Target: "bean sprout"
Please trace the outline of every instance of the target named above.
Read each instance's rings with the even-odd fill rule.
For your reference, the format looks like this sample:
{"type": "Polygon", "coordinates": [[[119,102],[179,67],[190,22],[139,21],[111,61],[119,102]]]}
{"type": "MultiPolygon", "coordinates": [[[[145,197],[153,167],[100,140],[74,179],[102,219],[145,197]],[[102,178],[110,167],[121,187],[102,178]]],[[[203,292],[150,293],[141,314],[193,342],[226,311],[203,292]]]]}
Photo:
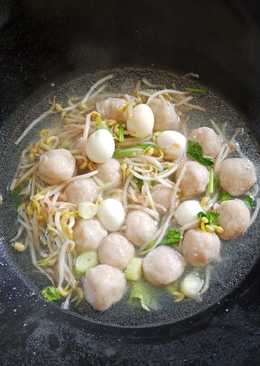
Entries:
{"type": "MultiPolygon", "coordinates": [[[[95,251],[80,247],[77,230],[78,225],[91,223],[90,219],[96,220],[106,234],[112,231],[105,221],[106,211],[101,221],[101,210],[107,198],[114,199],[113,205],[122,209],[122,219],[120,225],[114,231],[126,236],[129,241],[136,245],[148,241],[136,251],[134,259],[139,263],[139,276],[144,272],[146,280],[145,268],[142,264],[142,257],[160,245],[169,245],[187,260],[184,248],[186,231],[193,229],[214,232],[220,236],[225,228],[210,223],[220,202],[220,189],[213,178],[217,177],[222,161],[228,157],[231,152],[246,159],[236,139],[242,129],[237,129],[230,140],[226,135],[226,131],[211,119],[211,124],[221,140],[221,146],[218,156],[212,160],[194,156],[194,160],[206,166],[210,170],[211,182],[202,194],[195,195],[189,199],[200,201],[204,217],[195,213],[189,221],[179,220],[175,210],[186,200],[182,184],[186,169],[185,161],[189,158],[185,150],[181,158],[174,160],[168,159],[167,148],[158,144],[158,132],[153,132],[151,127],[148,137],[142,138],[132,136],[125,116],[139,103],[151,104],[155,97],[164,102],[166,108],[169,100],[176,108],[180,124],[180,131],[188,140],[189,132],[189,118],[193,116],[192,110],[205,112],[205,108],[196,104],[191,104],[193,97],[189,92],[176,90],[166,87],[160,91],[157,86],[142,78],[145,88],[141,91],[141,81],[137,82],[134,95],[122,93],[106,93],[105,89],[114,75],[110,74],[94,83],[83,97],[70,98],[64,107],[54,101],[52,109],[48,110],[34,120],[15,142],[16,146],[37,126],[51,115],[58,116],[60,125],[42,129],[38,138],[22,151],[15,176],[10,186],[10,195],[18,196],[17,220],[18,224],[17,232],[11,241],[18,251],[29,250],[33,266],[49,279],[59,297],[63,309],[69,309],[70,305],[79,301],[86,295],[83,284],[90,268],[78,270],[77,266],[81,255],[95,251]],[[48,185],[41,176],[42,155],[53,149],[65,149],[71,154],[74,165],[69,179],[57,179],[58,184],[48,185]],[[99,163],[90,160],[80,143],[89,144],[88,137],[101,126],[108,129],[113,137],[113,148],[107,160],[98,159],[99,163]],[[95,196],[84,198],[84,187],[80,192],[80,199],[71,202],[66,187],[74,181],[87,179],[94,184],[95,196]],[[137,210],[137,219],[151,221],[151,230],[143,231],[142,222],[134,223],[145,235],[136,241],[129,236],[129,213],[137,210]],[[107,180],[103,176],[102,169],[107,166],[114,168],[114,164],[109,164],[110,159],[117,159],[115,166],[115,174],[108,171],[107,180]],[[98,102],[108,98],[108,111],[99,113],[98,102]],[[121,108],[109,104],[115,102],[111,97],[121,98],[125,102],[121,108]],[[124,113],[123,121],[115,119],[117,112],[124,113]],[[90,215],[87,208],[96,207],[90,215]],[[160,190],[158,196],[156,188],[168,188],[160,190]],[[109,119],[110,107],[113,111],[109,119]],[[114,182],[114,177],[119,177],[118,181],[114,182]]],[[[260,210],[260,198],[258,198],[258,184],[251,191],[256,203],[250,222],[250,226],[254,224],[260,210]]],[[[211,267],[207,265],[205,269],[204,284],[196,297],[197,301],[209,289],[211,267]]],[[[129,273],[130,261],[123,269],[122,273],[129,273]]],[[[97,258],[93,263],[94,267],[101,259],[94,253],[97,258]]],[[[112,220],[116,212],[112,212],[108,218],[112,220]]],[[[198,149],[197,156],[204,153],[198,149]]]]}

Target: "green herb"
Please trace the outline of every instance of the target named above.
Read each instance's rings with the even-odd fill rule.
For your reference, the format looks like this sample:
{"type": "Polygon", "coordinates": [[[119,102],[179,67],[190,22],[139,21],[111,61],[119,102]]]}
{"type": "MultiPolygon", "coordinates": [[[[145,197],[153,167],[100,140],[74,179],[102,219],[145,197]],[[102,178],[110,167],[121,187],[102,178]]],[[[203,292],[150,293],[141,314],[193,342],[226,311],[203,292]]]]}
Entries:
{"type": "Polygon", "coordinates": [[[134,305],[138,305],[142,307],[142,309],[147,310],[145,311],[156,310],[157,308],[157,303],[155,299],[154,292],[153,288],[149,285],[143,282],[139,281],[138,281],[133,284],[130,292],[129,299],[130,304],[134,305]]]}
{"type": "Polygon", "coordinates": [[[206,166],[210,167],[214,165],[214,161],[212,157],[207,156],[203,155],[203,150],[200,144],[194,141],[189,140],[188,143],[188,147],[187,152],[189,156],[203,165],[206,166]]]}
{"type": "Polygon", "coordinates": [[[118,149],[116,149],[114,153],[113,157],[118,159],[119,158],[123,158],[127,157],[132,158],[130,157],[135,157],[143,153],[144,151],[144,150],[140,148],[136,148],[132,147],[134,148],[118,149]]]}
{"type": "Polygon", "coordinates": [[[218,196],[218,201],[221,203],[232,199],[232,196],[227,192],[220,192],[218,196]]]}
{"type": "Polygon", "coordinates": [[[208,89],[206,88],[200,88],[186,87],[185,89],[187,92],[199,94],[204,94],[208,93],[208,89]]]}
{"type": "MultiPolygon", "coordinates": [[[[160,243],[160,245],[167,245],[172,246],[178,244],[182,238],[182,235],[180,231],[176,229],[172,228],[170,228],[160,243]]],[[[138,253],[140,255],[144,255],[151,251],[153,249],[156,242],[155,240],[151,240],[142,247],[140,249],[138,253]]]]}
{"type": "Polygon", "coordinates": [[[136,144],[135,146],[132,146],[136,148],[141,148],[145,150],[151,147],[157,146],[153,143],[138,143],[140,144],[136,144]]]}
{"type": "Polygon", "coordinates": [[[125,126],[123,124],[119,124],[118,128],[117,137],[118,135],[118,140],[120,143],[124,142],[125,136],[125,126]]]}
{"type": "Polygon", "coordinates": [[[208,222],[206,223],[209,225],[216,225],[218,224],[217,220],[218,222],[219,213],[214,211],[210,211],[208,212],[199,212],[197,216],[200,220],[203,219],[207,219],[208,222]]]}
{"type": "Polygon", "coordinates": [[[254,198],[250,195],[246,195],[244,198],[244,202],[246,203],[249,208],[253,208],[254,204],[254,198]]]}
{"type": "Polygon", "coordinates": [[[98,264],[98,259],[97,252],[93,251],[86,251],[78,256],[76,259],[75,266],[75,271],[78,276],[81,276],[87,273],[90,269],[98,264]]]}
{"type": "Polygon", "coordinates": [[[125,275],[127,280],[132,281],[139,281],[142,275],[142,259],[140,258],[134,257],[130,262],[127,267],[125,271],[125,275]]]}
{"type": "Polygon", "coordinates": [[[129,157],[129,158],[137,156],[144,153],[148,149],[155,146],[155,144],[151,143],[139,143],[141,144],[137,144],[125,149],[121,148],[116,149],[114,153],[114,158],[120,158],[129,157]]]}
{"type": "Polygon", "coordinates": [[[181,238],[182,240],[182,235],[180,231],[176,229],[172,228],[169,228],[166,234],[160,243],[162,245],[168,245],[170,246],[175,245],[180,242],[181,238]]]}
{"type": "Polygon", "coordinates": [[[143,180],[135,177],[135,179],[134,180],[140,192],[141,192],[144,182],[143,180]]]}
{"type": "Polygon", "coordinates": [[[17,209],[20,205],[21,205],[23,201],[21,193],[22,189],[22,187],[20,187],[16,188],[17,189],[11,191],[10,194],[11,199],[17,209]]]}
{"type": "Polygon", "coordinates": [[[52,286],[48,286],[50,287],[45,287],[41,292],[42,297],[47,301],[50,302],[55,302],[61,299],[61,295],[58,289],[52,286]]]}

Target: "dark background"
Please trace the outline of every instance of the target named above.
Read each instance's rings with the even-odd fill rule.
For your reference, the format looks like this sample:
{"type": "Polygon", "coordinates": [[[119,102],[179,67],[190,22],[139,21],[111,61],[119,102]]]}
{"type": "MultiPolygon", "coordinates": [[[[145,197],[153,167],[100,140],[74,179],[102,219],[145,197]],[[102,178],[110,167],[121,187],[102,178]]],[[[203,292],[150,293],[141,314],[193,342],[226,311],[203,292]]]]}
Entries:
{"type": "MultiPolygon", "coordinates": [[[[256,1],[172,1],[103,1],[42,0],[6,1],[0,0],[0,123],[28,97],[40,88],[51,89],[54,82],[57,88],[64,78],[68,79],[72,75],[120,66],[141,66],[198,72],[204,82],[211,84],[247,113],[251,127],[260,137],[259,118],[260,114],[259,87],[259,55],[260,38],[259,29],[260,19],[256,1]]],[[[64,313],[51,306],[43,304],[36,294],[29,290],[9,262],[2,242],[0,246],[0,365],[181,365],[251,365],[260,365],[260,271],[258,263],[239,289],[209,311],[189,321],[156,329],[138,330],[127,330],[98,326],[64,313]]]]}

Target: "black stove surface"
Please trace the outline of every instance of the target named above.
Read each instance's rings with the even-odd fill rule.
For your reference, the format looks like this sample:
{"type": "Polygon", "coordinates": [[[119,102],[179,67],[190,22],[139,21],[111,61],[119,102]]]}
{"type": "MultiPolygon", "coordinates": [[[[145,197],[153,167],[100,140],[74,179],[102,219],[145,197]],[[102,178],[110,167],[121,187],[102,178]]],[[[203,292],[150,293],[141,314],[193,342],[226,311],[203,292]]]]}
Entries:
{"type": "MultiPolygon", "coordinates": [[[[190,66],[184,57],[193,54],[193,70],[201,73],[206,81],[211,79],[212,66],[223,71],[214,81],[220,89],[224,86],[227,94],[232,92],[232,98],[256,119],[259,115],[256,109],[258,90],[257,54],[254,54],[256,41],[259,45],[258,14],[253,1],[184,1],[180,4],[173,1],[161,1],[159,5],[150,1],[130,2],[88,2],[88,12],[68,1],[21,1],[19,8],[15,2],[0,0],[0,124],[20,103],[40,86],[58,84],[60,75],[73,73],[77,70],[84,69],[92,70],[124,65],[152,65],[170,68],[172,63],[184,70],[190,66]],[[179,25],[183,25],[183,34],[186,44],[177,47],[178,54],[173,61],[171,47],[181,34],[179,25]],[[76,28],[77,42],[70,34],[76,17],[79,21],[76,28]],[[211,57],[211,68],[203,63],[203,52],[211,57]],[[186,14],[182,21],[174,23],[179,14],[186,14]],[[83,24],[87,36],[81,37],[83,24]],[[232,83],[225,83],[228,75],[232,83]],[[247,102],[253,95],[252,104],[247,102]],[[128,48],[136,50],[130,54],[128,48]],[[213,42],[206,41],[210,36],[213,42]],[[234,92],[243,89],[244,93],[234,92]]],[[[1,239],[0,250],[0,365],[64,365],[203,365],[239,366],[246,365],[260,365],[260,267],[258,263],[239,289],[204,314],[178,324],[152,329],[117,329],[85,322],[69,313],[65,314],[54,306],[43,303],[36,293],[28,289],[20,275],[10,263],[1,239]]]]}

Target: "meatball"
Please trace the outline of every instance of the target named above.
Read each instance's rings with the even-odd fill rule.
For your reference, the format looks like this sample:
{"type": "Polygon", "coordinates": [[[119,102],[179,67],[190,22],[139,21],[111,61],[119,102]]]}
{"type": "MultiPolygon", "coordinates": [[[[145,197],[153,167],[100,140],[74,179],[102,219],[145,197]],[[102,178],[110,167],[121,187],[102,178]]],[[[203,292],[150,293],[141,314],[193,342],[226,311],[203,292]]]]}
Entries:
{"type": "Polygon", "coordinates": [[[187,141],[186,137],[178,131],[166,130],[162,132],[158,132],[157,139],[157,143],[159,147],[163,150],[165,157],[165,159],[170,160],[176,160],[182,158],[185,153],[186,153],[187,141]]]}
{"type": "Polygon", "coordinates": [[[66,188],[64,192],[67,201],[77,204],[85,201],[92,202],[97,198],[98,194],[98,187],[92,178],[86,178],[84,179],[79,179],[70,183],[66,188]]]}
{"type": "Polygon", "coordinates": [[[120,186],[122,177],[121,171],[120,164],[116,159],[111,159],[106,162],[98,166],[98,173],[97,177],[101,179],[104,183],[109,183],[111,184],[110,188],[116,188],[120,186]]]}
{"type": "Polygon", "coordinates": [[[182,244],[182,252],[185,259],[188,263],[194,266],[205,266],[212,262],[217,261],[220,256],[221,243],[218,237],[215,233],[211,233],[200,230],[191,229],[186,232],[182,244]]]}
{"type": "Polygon", "coordinates": [[[111,198],[107,198],[102,201],[99,206],[98,211],[97,213],[98,217],[106,229],[110,231],[118,231],[122,225],[125,219],[125,211],[123,206],[121,202],[116,199],[111,198]]]}
{"type": "Polygon", "coordinates": [[[224,232],[220,235],[222,239],[227,240],[233,239],[245,233],[249,226],[250,222],[250,212],[244,201],[237,199],[226,201],[220,204],[218,208],[219,215],[218,222],[220,226],[224,229],[224,232]]]}
{"type": "Polygon", "coordinates": [[[86,149],[85,151],[87,158],[93,162],[98,163],[104,163],[111,159],[114,153],[115,149],[115,142],[112,133],[106,129],[102,128],[101,128],[92,133],[87,140],[86,145],[86,149]]]}
{"type": "Polygon", "coordinates": [[[41,155],[39,163],[38,172],[39,177],[45,182],[50,185],[59,184],[71,178],[75,171],[76,162],[71,152],[65,149],[54,149],[46,152],[41,155]]]}
{"type": "Polygon", "coordinates": [[[252,162],[247,159],[243,158],[228,158],[222,162],[220,168],[219,172],[219,176],[220,184],[223,190],[227,191],[229,193],[233,196],[239,196],[245,193],[255,184],[257,179],[256,176],[255,168],[252,162]]]}
{"type": "Polygon", "coordinates": [[[153,132],[154,122],[154,116],[152,111],[150,107],[146,104],[138,104],[132,109],[127,120],[127,127],[128,133],[132,136],[140,138],[144,138],[148,136],[151,136],[153,132]]]}
{"type": "Polygon", "coordinates": [[[89,250],[96,250],[99,246],[102,240],[107,236],[107,232],[102,226],[99,221],[94,219],[89,220],[79,219],[74,229],[74,239],[76,244],[76,248],[79,253],[89,250]]]}
{"type": "Polygon", "coordinates": [[[123,273],[118,269],[106,264],[101,264],[89,270],[87,276],[83,280],[83,284],[84,292],[86,300],[94,309],[99,311],[103,311],[107,309],[114,304],[121,300],[125,292],[126,288],[126,280],[123,273]]]}
{"type": "Polygon", "coordinates": [[[218,155],[221,149],[221,139],[215,132],[212,128],[206,127],[201,127],[192,131],[189,139],[197,142],[201,145],[204,154],[210,156],[214,158],[218,155]]]}
{"type": "Polygon", "coordinates": [[[175,107],[175,105],[164,99],[158,98],[154,98],[149,104],[154,114],[155,120],[155,125],[154,127],[155,131],[174,130],[179,130],[180,126],[180,119],[176,112],[175,107]]]}
{"type": "Polygon", "coordinates": [[[122,234],[118,233],[112,233],[105,238],[104,238],[100,246],[98,251],[100,263],[108,264],[122,270],[125,269],[134,256],[134,247],[122,234]]]}
{"type": "Polygon", "coordinates": [[[134,210],[127,215],[126,222],[126,235],[129,240],[137,246],[141,246],[152,240],[155,233],[157,229],[157,225],[156,221],[152,219],[150,215],[142,211],[138,210],[134,210]]]}
{"type": "Polygon", "coordinates": [[[158,184],[153,188],[152,193],[152,197],[155,203],[163,207],[161,209],[159,206],[158,210],[160,213],[164,213],[170,208],[172,192],[172,188],[167,187],[161,184],[158,184]],[[165,210],[162,209],[165,208],[165,210]]]}
{"type": "MultiPolygon", "coordinates": [[[[203,193],[206,189],[207,185],[209,181],[209,173],[207,168],[195,161],[189,161],[185,163],[185,171],[182,179],[180,184],[180,188],[183,196],[185,197],[189,197],[198,195],[203,193]]],[[[177,172],[177,178],[180,173],[182,166],[177,172]]]]}
{"type": "Polygon", "coordinates": [[[124,108],[127,104],[126,100],[122,98],[120,98],[110,97],[106,99],[96,103],[96,108],[98,112],[102,114],[102,116],[108,119],[112,119],[125,122],[127,118],[127,110],[124,108]]]}
{"type": "Polygon", "coordinates": [[[184,260],[181,254],[175,250],[169,247],[163,245],[154,249],[149,253],[146,256],[143,261],[143,269],[146,280],[156,286],[165,286],[177,280],[182,274],[184,270],[185,264],[184,260]]]}
{"type": "Polygon", "coordinates": [[[187,200],[180,203],[175,212],[175,217],[178,224],[182,226],[185,225],[189,224],[197,220],[198,219],[197,215],[199,214],[197,213],[203,212],[203,210],[199,202],[195,200],[187,200]]]}

